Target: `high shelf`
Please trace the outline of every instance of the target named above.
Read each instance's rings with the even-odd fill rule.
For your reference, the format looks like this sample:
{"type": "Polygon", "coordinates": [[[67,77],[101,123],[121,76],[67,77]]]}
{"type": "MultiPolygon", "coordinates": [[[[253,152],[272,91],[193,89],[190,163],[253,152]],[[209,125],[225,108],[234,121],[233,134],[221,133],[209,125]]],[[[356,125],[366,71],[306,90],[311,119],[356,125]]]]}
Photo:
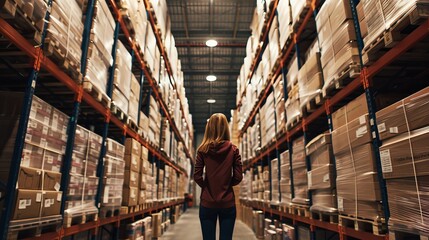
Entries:
{"type": "MultiPolygon", "coordinates": [[[[299,137],[303,136],[305,146],[314,137],[326,131],[330,133],[334,130],[332,123],[332,114],[340,108],[348,104],[358,96],[363,95],[367,105],[369,116],[371,139],[369,143],[375,154],[376,179],[377,179],[384,217],[381,221],[387,229],[390,215],[386,183],[383,176],[382,165],[379,149],[381,142],[377,126],[376,111],[380,110],[380,106],[376,105],[376,97],[389,91],[389,84],[403,86],[405,82],[392,75],[387,77],[386,73],[402,64],[404,72],[413,65],[409,61],[411,55],[420,49],[427,53],[427,45],[429,21],[426,16],[421,17],[415,12],[409,14],[392,23],[392,30],[388,29],[386,35],[381,35],[381,42],[371,43],[374,49],[364,48],[357,7],[358,1],[350,0],[352,17],[351,21],[355,28],[356,32],[359,61],[359,71],[346,77],[347,80],[342,81],[329,92],[320,92],[318,103],[313,103],[310,109],[302,113],[295,121],[281,129],[277,128],[275,137],[269,140],[266,145],[261,145],[260,138],[256,140],[256,148],[248,150],[257,152],[244,161],[244,168],[246,172],[261,174],[260,170],[264,167],[271,175],[272,167],[280,168],[280,152],[289,150],[290,167],[294,164],[292,157],[292,143],[299,137]],[[380,56],[372,58],[376,51],[380,56]],[[388,38],[393,35],[394,40],[388,38]],[[273,159],[278,161],[275,165],[273,159]]],[[[254,102],[249,103],[248,112],[243,113],[241,120],[234,120],[242,124],[239,130],[240,140],[246,149],[250,138],[247,130],[253,126],[259,126],[254,130],[259,132],[258,136],[263,137],[265,133],[261,128],[259,124],[263,116],[261,109],[267,101],[268,96],[273,94],[276,83],[284,80],[284,97],[286,102],[290,89],[286,89],[286,75],[294,53],[299,56],[301,52],[303,34],[308,42],[312,31],[316,34],[314,38],[317,43],[318,38],[315,24],[315,20],[324,1],[307,1],[307,11],[301,16],[298,26],[295,25],[288,41],[282,48],[274,66],[270,71],[269,77],[256,97],[254,102]]],[[[308,226],[311,232],[311,239],[315,239],[315,229],[323,229],[338,234],[340,239],[348,236],[360,239],[385,239],[395,234],[385,229],[381,231],[361,231],[348,227],[344,224],[320,221],[297,211],[293,214],[286,211],[278,203],[253,201],[250,197],[241,201],[243,205],[254,209],[263,211],[267,217],[282,221],[287,219],[289,223],[295,226],[302,224],[308,226]]],[[[270,40],[268,36],[273,16],[278,15],[277,8],[279,1],[272,1],[270,12],[264,23],[264,27],[260,35],[259,44],[250,66],[250,74],[246,76],[244,91],[238,91],[237,107],[240,111],[243,106],[243,100],[246,95],[247,85],[251,84],[251,79],[262,59],[263,52],[270,40]]],[[[407,91],[412,93],[427,86],[427,82],[414,81],[405,87],[402,96],[407,91]]],[[[290,189],[292,198],[294,198],[293,168],[290,168],[290,189]]],[[[268,199],[272,199],[273,183],[271,177],[268,181],[264,179],[270,193],[268,199]]],[[[308,206],[312,205],[311,190],[308,190],[308,206]]],[[[307,155],[306,160],[307,172],[311,171],[311,166],[307,155]]],[[[274,126],[285,119],[279,120],[274,108],[275,115],[274,126]]],[[[416,68],[423,69],[420,65],[424,60],[418,58],[416,68]]],[[[423,79],[425,72],[415,78],[423,79]]],[[[303,66],[298,59],[298,70],[303,66]]],[[[253,183],[245,183],[253,187],[253,183]]],[[[282,202],[280,196],[278,202],[282,202]]]]}
{"type": "MultiPolygon", "coordinates": [[[[20,114],[18,131],[13,150],[13,162],[11,166],[3,203],[3,211],[1,217],[1,238],[6,238],[15,200],[16,186],[30,113],[31,103],[35,92],[39,91],[44,94],[48,102],[61,110],[70,114],[70,121],[68,127],[67,144],[62,168],[61,191],[66,192],[70,176],[72,153],[78,119],[89,126],[93,126],[102,136],[103,142],[98,163],[97,174],[99,181],[96,200],[99,207],[103,186],[103,171],[104,155],[106,151],[105,141],[108,136],[112,136],[125,142],[126,137],[134,139],[149,151],[150,157],[157,166],[169,165],[178,175],[189,177],[188,169],[183,168],[158,147],[154,146],[140,131],[122,116],[118,116],[111,108],[111,103],[113,80],[113,68],[110,69],[111,74],[108,80],[107,97],[101,97],[93,92],[88,92],[82,83],[82,75],[70,76],[69,68],[85,74],[89,43],[92,39],[90,32],[96,0],[88,0],[83,34],[81,66],[65,66],[60,62],[56,62],[44,53],[45,41],[50,15],[51,6],[56,3],[51,0],[47,2],[48,10],[46,14],[42,34],[39,41],[32,42],[34,38],[25,37],[6,19],[0,17],[0,34],[5,37],[2,41],[2,61],[14,73],[9,75],[2,73],[5,79],[2,87],[16,91],[25,91],[24,106],[20,114]],[[13,78],[23,79],[16,84],[13,78]],[[16,61],[11,62],[14,56],[18,56],[16,61]]],[[[115,1],[106,1],[113,12],[116,23],[114,47],[118,41],[119,32],[129,40],[126,44],[131,51],[141,72],[141,84],[139,104],[139,112],[142,106],[142,94],[144,90],[144,84],[149,84],[148,95],[153,94],[169,124],[178,140],[183,143],[185,154],[192,164],[192,150],[188,148],[186,143],[158,89],[158,87],[134,43],[127,27],[122,18],[115,1]]],[[[154,202],[131,213],[104,218],[69,227],[61,226],[56,232],[43,234],[38,239],[59,239],[79,233],[90,230],[93,237],[97,235],[102,227],[109,224],[114,226],[115,231],[111,234],[119,234],[118,228],[122,220],[139,219],[148,214],[167,208],[183,204],[183,196],[170,201],[154,202]]],[[[64,214],[65,194],[62,194],[62,202],[61,213],[64,214]]],[[[34,28],[35,23],[30,22],[24,18],[30,28],[34,28]]],[[[159,46],[163,46],[159,34],[156,40],[159,46]]],[[[187,122],[182,101],[180,109],[187,122]]],[[[192,127],[187,123],[187,128],[192,138],[192,127]]],[[[167,55],[163,52],[163,57],[168,60],[167,55]]],[[[152,26],[153,30],[157,28],[156,24],[152,26]]],[[[22,16],[17,13],[16,19],[22,16]]],[[[115,48],[111,55],[115,55],[115,48]]],[[[156,23],[150,20],[151,25],[156,23]]]]}

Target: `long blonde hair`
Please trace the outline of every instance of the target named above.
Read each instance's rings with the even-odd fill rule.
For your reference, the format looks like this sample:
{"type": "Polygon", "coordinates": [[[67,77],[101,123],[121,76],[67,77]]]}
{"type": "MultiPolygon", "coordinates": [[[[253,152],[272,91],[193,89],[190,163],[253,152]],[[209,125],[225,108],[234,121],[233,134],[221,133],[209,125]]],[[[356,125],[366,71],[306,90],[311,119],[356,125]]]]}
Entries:
{"type": "Polygon", "coordinates": [[[206,125],[206,127],[204,137],[201,144],[198,148],[197,152],[207,153],[211,145],[216,145],[224,141],[229,141],[230,139],[230,132],[228,123],[227,119],[225,115],[221,113],[214,113],[209,119],[206,125]]]}

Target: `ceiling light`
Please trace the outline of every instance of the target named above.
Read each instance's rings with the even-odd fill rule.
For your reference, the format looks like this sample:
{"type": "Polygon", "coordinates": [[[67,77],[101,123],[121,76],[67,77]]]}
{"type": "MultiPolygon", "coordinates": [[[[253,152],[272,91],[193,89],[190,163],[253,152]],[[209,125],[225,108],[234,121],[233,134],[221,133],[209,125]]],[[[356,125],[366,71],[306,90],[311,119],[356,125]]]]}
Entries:
{"type": "Polygon", "coordinates": [[[207,99],[207,103],[212,104],[216,102],[216,100],[211,98],[209,99],[207,99]]]}
{"type": "Polygon", "coordinates": [[[218,43],[216,40],[212,39],[206,41],[206,45],[209,47],[216,47],[218,43]]]}
{"type": "Polygon", "coordinates": [[[207,81],[212,82],[217,80],[217,77],[214,75],[208,75],[206,78],[207,81]]]}

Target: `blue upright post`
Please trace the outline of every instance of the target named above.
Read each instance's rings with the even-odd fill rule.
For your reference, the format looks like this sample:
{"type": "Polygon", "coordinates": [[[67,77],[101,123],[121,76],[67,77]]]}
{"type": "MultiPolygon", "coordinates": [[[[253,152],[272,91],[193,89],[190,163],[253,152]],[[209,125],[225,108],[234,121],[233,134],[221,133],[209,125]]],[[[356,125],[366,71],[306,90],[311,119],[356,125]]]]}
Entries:
{"type": "Polygon", "coordinates": [[[137,123],[140,127],[141,115],[140,117],[140,112],[142,104],[143,98],[142,100],[143,96],[143,94],[144,86],[143,88],[145,76],[144,73],[143,68],[140,72],[140,84],[139,99],[138,112],[139,110],[138,116],[137,123]]]}
{"type": "MultiPolygon", "coordinates": [[[[72,157],[76,130],[79,113],[80,106],[82,95],[82,93],[77,93],[74,104],[73,111],[70,118],[67,131],[68,135],[65,155],[61,170],[62,174],[61,181],[61,191],[65,194],[62,194],[61,211],[60,211],[64,216],[66,198],[70,176],[70,172],[72,161],[72,157]]],[[[81,71],[84,76],[86,74],[87,58],[88,52],[88,48],[90,41],[90,32],[92,23],[95,1],[96,0],[89,0],[87,6],[86,19],[85,19],[83,36],[82,41],[81,71]]]]}
{"type": "MultiPolygon", "coordinates": [[[[370,124],[372,135],[376,137],[373,140],[373,145],[375,157],[376,159],[377,175],[380,188],[383,208],[384,213],[386,221],[387,222],[390,216],[390,212],[388,203],[388,199],[386,183],[383,177],[380,154],[379,149],[381,143],[377,126],[376,121],[376,110],[375,98],[371,87],[369,83],[370,80],[367,78],[367,74],[366,69],[363,69],[361,73],[361,77],[364,81],[364,86],[365,94],[367,102],[370,122],[374,124],[370,124]]],[[[363,48],[364,44],[363,39],[361,35],[360,26],[356,8],[358,1],[356,0],[350,0],[350,2],[353,18],[357,38],[361,68],[363,68],[362,53],[363,48]]]]}
{"type": "MultiPolygon", "coordinates": [[[[12,163],[9,170],[9,175],[6,188],[6,193],[0,221],[0,239],[7,239],[8,230],[12,211],[14,208],[14,203],[16,195],[16,185],[18,178],[18,176],[24,144],[32,102],[39,71],[39,66],[34,66],[27,79],[24,95],[24,99],[18,126],[12,158],[12,163]]],[[[47,34],[47,28],[50,17],[50,12],[47,11],[44,18],[45,19],[42,33],[40,50],[43,50],[44,46],[44,41],[47,34]]],[[[48,0],[47,4],[49,9],[52,7],[52,0],[48,0]]],[[[39,63],[40,54],[33,60],[39,63]]]]}

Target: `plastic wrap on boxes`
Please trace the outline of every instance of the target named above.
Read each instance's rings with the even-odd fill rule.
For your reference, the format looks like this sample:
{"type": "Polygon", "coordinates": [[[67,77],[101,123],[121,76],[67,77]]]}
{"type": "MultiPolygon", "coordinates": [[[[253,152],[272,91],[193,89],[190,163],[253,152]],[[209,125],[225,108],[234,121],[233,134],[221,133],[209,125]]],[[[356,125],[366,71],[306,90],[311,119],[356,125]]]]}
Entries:
{"type": "Polygon", "coordinates": [[[358,217],[375,220],[382,216],[381,206],[379,201],[381,200],[379,185],[377,175],[375,159],[373,149],[371,143],[351,149],[343,154],[335,155],[337,171],[337,182],[336,180],[338,199],[338,208],[339,212],[353,216],[358,217]]]}
{"type": "Polygon", "coordinates": [[[130,96],[130,88],[132,75],[133,75],[131,71],[132,60],[131,55],[125,47],[123,43],[119,40],[117,43],[115,67],[114,76],[114,85],[128,100],[130,96]]]}
{"type": "Polygon", "coordinates": [[[386,181],[389,200],[390,217],[389,220],[389,229],[398,231],[413,232],[419,231],[421,235],[429,235],[429,215],[428,211],[429,207],[429,176],[420,176],[422,177],[413,176],[413,177],[390,179],[386,181]]]}
{"type": "Polygon", "coordinates": [[[60,52],[61,57],[73,63],[79,72],[79,69],[81,58],[81,46],[82,40],[83,24],[80,20],[82,17],[82,11],[75,1],[54,1],[50,13],[50,20],[47,31],[48,31],[47,38],[52,45],[49,47],[55,48],[48,51],[53,51],[60,52]]]}
{"type": "Polygon", "coordinates": [[[95,4],[94,13],[94,19],[93,24],[91,29],[92,39],[95,45],[101,53],[104,58],[102,59],[106,59],[106,63],[110,65],[113,61],[111,54],[113,46],[114,38],[113,40],[115,26],[115,22],[111,12],[108,7],[107,2],[99,0],[97,0],[95,4]]]}
{"type": "Polygon", "coordinates": [[[301,137],[293,141],[292,149],[292,166],[294,187],[295,195],[292,202],[300,204],[308,204],[308,193],[307,172],[307,168],[305,158],[305,146],[304,137],[301,137]]]}
{"type": "Polygon", "coordinates": [[[310,208],[311,211],[317,211],[322,212],[333,213],[337,212],[337,197],[334,190],[326,189],[322,190],[313,190],[312,193],[312,205],[310,208]]]}
{"type": "Polygon", "coordinates": [[[385,140],[403,133],[417,129],[428,125],[429,121],[429,116],[426,114],[429,109],[429,88],[426,88],[418,92],[377,112],[376,114],[379,134],[381,140],[385,140]]]}
{"type": "Polygon", "coordinates": [[[380,148],[380,152],[383,175],[385,179],[410,177],[417,176],[424,176],[429,175],[429,150],[426,144],[429,138],[429,127],[426,127],[408,132],[382,142],[384,143],[380,148]]]}

